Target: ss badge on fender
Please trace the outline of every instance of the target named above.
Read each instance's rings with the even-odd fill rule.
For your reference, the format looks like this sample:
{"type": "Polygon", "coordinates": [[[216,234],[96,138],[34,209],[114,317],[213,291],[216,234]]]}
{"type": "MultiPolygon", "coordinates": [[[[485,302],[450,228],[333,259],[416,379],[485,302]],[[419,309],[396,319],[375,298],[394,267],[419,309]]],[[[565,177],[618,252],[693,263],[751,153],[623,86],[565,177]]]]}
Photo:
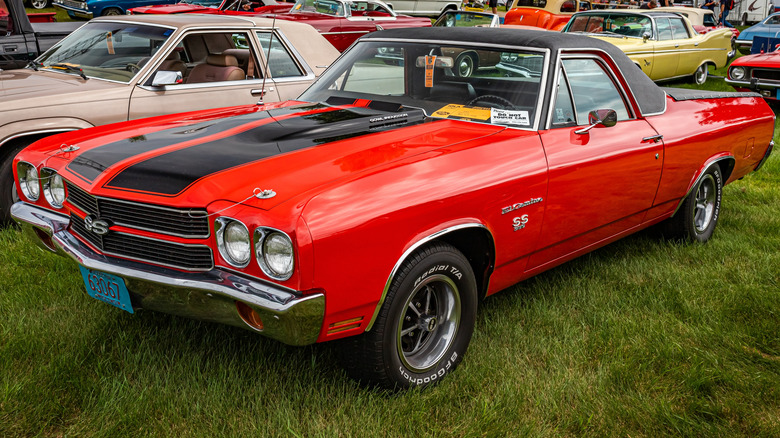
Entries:
{"type": "Polygon", "coordinates": [[[526,225],[528,221],[528,216],[529,215],[525,214],[520,217],[516,217],[513,219],[514,231],[517,231],[524,228],[526,225]]]}

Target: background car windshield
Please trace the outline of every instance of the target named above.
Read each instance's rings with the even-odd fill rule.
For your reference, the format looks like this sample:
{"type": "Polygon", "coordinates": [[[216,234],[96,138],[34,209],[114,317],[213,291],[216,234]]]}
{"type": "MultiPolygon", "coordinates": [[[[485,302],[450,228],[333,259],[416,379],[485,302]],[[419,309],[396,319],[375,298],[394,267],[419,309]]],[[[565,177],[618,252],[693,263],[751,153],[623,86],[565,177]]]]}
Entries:
{"type": "Polygon", "coordinates": [[[567,32],[580,32],[597,33],[616,34],[622,36],[641,38],[645,32],[652,33],[652,27],[650,18],[638,15],[606,14],[593,15],[589,14],[578,16],[574,16],[572,20],[568,23],[564,31],[567,32]]]}
{"type": "Polygon", "coordinates": [[[534,127],[539,98],[539,92],[545,58],[540,52],[520,50],[485,49],[480,47],[398,42],[361,42],[348,52],[302,95],[301,99],[314,102],[325,101],[333,97],[391,102],[424,109],[429,116],[445,118],[453,118],[523,127],[534,127]],[[506,121],[497,115],[507,116],[506,121]]]}
{"type": "Polygon", "coordinates": [[[222,4],[222,0],[183,0],[179,3],[186,4],[190,4],[202,6],[212,8],[218,8],[222,4]]]}
{"type": "Polygon", "coordinates": [[[439,27],[470,27],[483,26],[488,27],[492,24],[493,16],[485,14],[473,14],[461,12],[448,11],[440,17],[437,20],[433,25],[439,27]]]}
{"type": "Polygon", "coordinates": [[[313,12],[336,16],[344,16],[345,12],[342,2],[331,0],[297,0],[290,13],[313,12]]]}
{"type": "Polygon", "coordinates": [[[91,22],[82,27],[62,41],[60,45],[54,47],[37,59],[46,68],[67,72],[65,66],[80,68],[88,77],[124,82],[129,82],[138,71],[157,51],[169,37],[173,33],[173,29],[127,23],[91,22]]]}

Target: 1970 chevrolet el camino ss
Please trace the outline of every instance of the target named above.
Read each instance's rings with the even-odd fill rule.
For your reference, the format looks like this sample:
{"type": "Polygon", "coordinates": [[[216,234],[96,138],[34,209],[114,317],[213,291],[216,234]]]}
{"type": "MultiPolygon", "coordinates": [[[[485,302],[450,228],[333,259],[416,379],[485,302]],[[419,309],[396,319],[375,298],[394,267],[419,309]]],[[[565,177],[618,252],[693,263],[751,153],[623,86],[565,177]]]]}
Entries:
{"type": "Polygon", "coordinates": [[[40,246],[76,261],[89,295],[131,313],[143,308],[240,326],[288,344],[302,345],[351,337],[341,343],[346,369],[359,380],[389,388],[433,384],[452,371],[463,358],[472,335],[478,303],[485,296],[643,228],[664,222],[670,234],[695,243],[709,240],[720,215],[722,187],[758,169],[771,152],[774,114],[757,94],[660,89],[612,44],[582,36],[489,28],[420,28],[376,32],[361,38],[296,101],[163,116],[66,133],[44,139],[23,150],[13,162],[22,201],[12,206],[12,215],[40,246]],[[466,78],[455,75],[453,58],[440,54],[465,50],[496,51],[495,59],[514,62],[515,74],[482,67],[466,78]],[[381,57],[389,50],[403,54],[402,61],[381,57]]]}

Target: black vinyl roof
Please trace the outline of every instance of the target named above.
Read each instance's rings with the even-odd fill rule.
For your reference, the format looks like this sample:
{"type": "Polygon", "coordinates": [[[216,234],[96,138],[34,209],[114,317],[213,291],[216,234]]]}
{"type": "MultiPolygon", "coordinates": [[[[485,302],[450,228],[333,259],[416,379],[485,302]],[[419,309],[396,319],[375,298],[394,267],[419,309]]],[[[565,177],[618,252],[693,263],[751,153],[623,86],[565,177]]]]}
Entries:
{"type": "Polygon", "coordinates": [[[359,40],[366,41],[384,39],[415,40],[424,43],[439,41],[446,41],[477,45],[497,44],[524,48],[549,49],[554,56],[558,51],[585,50],[599,50],[607,53],[620,69],[637,101],[643,115],[659,114],[665,110],[665,93],[632,61],[617,47],[607,42],[587,36],[540,30],[466,27],[459,28],[437,27],[419,27],[384,30],[370,33],[364,36],[359,40]]]}

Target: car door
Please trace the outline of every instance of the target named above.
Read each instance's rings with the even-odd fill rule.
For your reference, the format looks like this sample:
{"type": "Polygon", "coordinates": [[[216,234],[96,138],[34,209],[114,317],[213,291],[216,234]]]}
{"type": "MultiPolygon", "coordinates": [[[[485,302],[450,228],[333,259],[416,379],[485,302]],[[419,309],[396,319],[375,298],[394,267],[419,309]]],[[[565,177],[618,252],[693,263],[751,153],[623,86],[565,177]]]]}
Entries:
{"type": "Polygon", "coordinates": [[[663,145],[656,131],[638,113],[627,97],[629,92],[621,86],[610,65],[599,57],[587,55],[567,55],[558,63],[557,86],[553,91],[554,103],[546,130],[539,131],[549,165],[549,181],[540,248],[529,261],[528,269],[539,267],[626,231],[640,224],[646,212],[652,205],[660,179],[663,160],[663,145]],[[585,133],[580,130],[588,126],[588,112],[597,109],[614,109],[618,120],[614,127],[596,126],[585,133]]]}
{"type": "Polygon", "coordinates": [[[670,20],[667,18],[655,18],[656,34],[656,41],[654,45],[654,56],[652,68],[649,76],[654,80],[659,80],[676,76],[680,57],[680,53],[673,36],[670,20]]]}
{"type": "Polygon", "coordinates": [[[165,53],[157,53],[151,61],[155,65],[134,89],[130,101],[129,118],[134,119],[153,115],[257,103],[261,98],[268,102],[279,101],[279,96],[274,87],[266,83],[264,92],[261,72],[258,67],[256,44],[249,31],[227,31],[214,31],[189,32],[182,36],[174,47],[169,47],[165,53]],[[163,86],[153,86],[153,80],[157,71],[182,71],[183,83],[163,86]]]}
{"type": "Polygon", "coordinates": [[[703,59],[703,52],[698,50],[699,38],[694,39],[693,30],[684,22],[684,18],[669,18],[670,25],[675,46],[679,53],[679,60],[677,70],[675,76],[688,75],[693,73],[699,66],[703,59]]]}

